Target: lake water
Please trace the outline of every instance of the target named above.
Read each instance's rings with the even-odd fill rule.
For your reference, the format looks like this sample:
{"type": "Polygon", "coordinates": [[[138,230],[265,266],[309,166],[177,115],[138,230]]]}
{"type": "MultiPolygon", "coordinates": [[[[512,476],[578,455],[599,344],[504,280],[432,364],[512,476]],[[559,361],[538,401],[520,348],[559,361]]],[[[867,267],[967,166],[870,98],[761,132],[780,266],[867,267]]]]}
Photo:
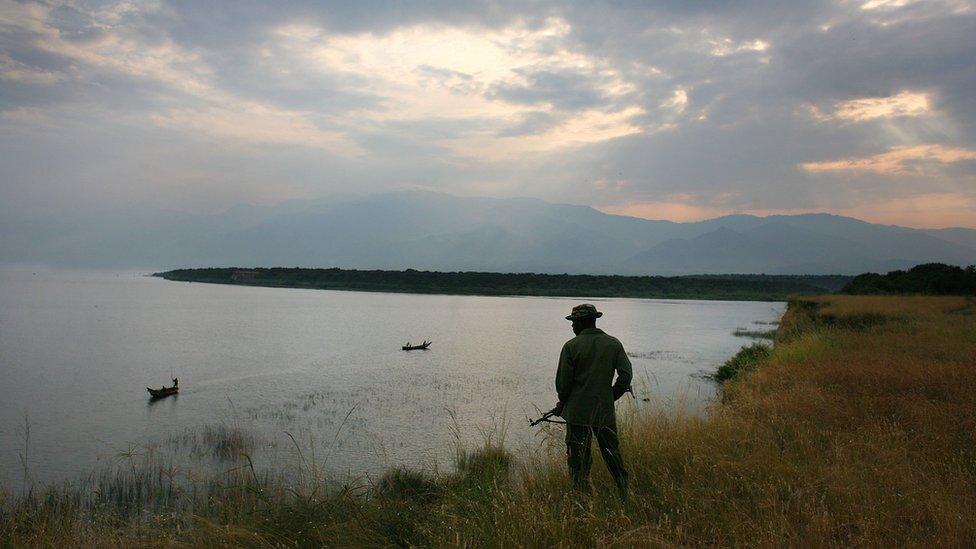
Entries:
{"type": "MultiPolygon", "coordinates": [[[[254,435],[254,461],[271,465],[289,453],[290,435],[318,452],[318,460],[338,475],[372,473],[394,464],[448,468],[455,453],[455,425],[463,443],[478,444],[484,432],[504,425],[507,444],[519,451],[537,444],[537,429],[529,428],[525,418],[554,405],[553,377],[559,349],[573,335],[564,316],[582,299],[416,295],[244,287],[171,282],[135,273],[6,270],[0,270],[0,485],[17,486],[23,482],[25,461],[29,478],[42,483],[74,479],[115,460],[120,453],[162,441],[178,442],[211,426],[229,426],[254,435]],[[179,396],[149,403],[145,387],[169,385],[171,374],[180,378],[179,396]],[[402,352],[401,344],[432,339],[430,350],[402,352]]],[[[592,298],[605,315],[598,325],[621,340],[634,363],[636,400],[629,399],[623,406],[672,405],[699,407],[715,397],[716,387],[700,375],[712,371],[748,341],[732,335],[735,328],[765,329],[783,313],[783,303],[592,298]]]]}

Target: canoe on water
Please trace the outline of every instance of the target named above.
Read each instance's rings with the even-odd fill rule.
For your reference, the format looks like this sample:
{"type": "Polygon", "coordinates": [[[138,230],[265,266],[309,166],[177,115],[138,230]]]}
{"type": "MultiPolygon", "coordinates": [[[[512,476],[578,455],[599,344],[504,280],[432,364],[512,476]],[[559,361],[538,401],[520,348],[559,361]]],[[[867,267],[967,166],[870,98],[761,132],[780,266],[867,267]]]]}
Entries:
{"type": "Polygon", "coordinates": [[[174,395],[178,394],[178,387],[174,386],[175,387],[165,387],[158,389],[146,388],[150,395],[150,398],[155,399],[162,398],[167,396],[174,395]]]}
{"type": "Polygon", "coordinates": [[[427,350],[430,345],[432,341],[425,341],[420,345],[409,345],[409,344],[402,346],[402,350],[406,351],[415,350],[427,350]]]}

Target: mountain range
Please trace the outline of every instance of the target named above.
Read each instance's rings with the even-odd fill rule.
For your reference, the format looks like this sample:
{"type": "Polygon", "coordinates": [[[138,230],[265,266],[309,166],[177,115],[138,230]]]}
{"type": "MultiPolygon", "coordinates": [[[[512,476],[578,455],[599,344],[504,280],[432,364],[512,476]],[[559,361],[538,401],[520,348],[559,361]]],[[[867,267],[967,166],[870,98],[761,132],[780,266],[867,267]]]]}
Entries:
{"type": "Polygon", "coordinates": [[[965,266],[976,262],[976,229],[918,229],[876,224],[829,214],[761,216],[733,215],[698,222],[682,223],[606,214],[588,206],[549,203],[541,200],[462,197],[425,191],[404,191],[377,195],[288,202],[273,206],[240,205],[218,214],[194,214],[139,208],[57,221],[0,221],[0,262],[75,267],[162,269],[213,266],[283,266],[589,274],[666,275],[755,273],[778,274],[851,274],[889,271],[932,261],[965,266]]]}

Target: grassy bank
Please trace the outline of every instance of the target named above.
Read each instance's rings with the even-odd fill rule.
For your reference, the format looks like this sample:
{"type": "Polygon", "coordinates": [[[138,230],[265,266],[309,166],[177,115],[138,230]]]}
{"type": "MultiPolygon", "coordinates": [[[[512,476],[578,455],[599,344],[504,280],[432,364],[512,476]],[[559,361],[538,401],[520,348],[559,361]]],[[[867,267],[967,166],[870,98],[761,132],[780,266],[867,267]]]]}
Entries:
{"type": "Polygon", "coordinates": [[[379,479],[363,479],[338,485],[323,481],[314,464],[306,464],[295,483],[253,473],[246,460],[223,475],[193,484],[158,463],[137,463],[85,486],[4,496],[0,509],[0,545],[82,544],[405,545],[534,546],[806,545],[813,546],[973,545],[976,541],[976,330],[976,298],[831,296],[793,300],[779,328],[774,349],[727,382],[723,401],[704,417],[683,417],[661,411],[626,416],[621,423],[623,452],[632,478],[632,500],[626,509],[615,500],[602,464],[595,463],[596,497],[581,500],[570,492],[561,453],[559,427],[550,427],[551,440],[536,455],[516,461],[497,444],[459,453],[457,473],[437,475],[398,469],[379,479]]]}

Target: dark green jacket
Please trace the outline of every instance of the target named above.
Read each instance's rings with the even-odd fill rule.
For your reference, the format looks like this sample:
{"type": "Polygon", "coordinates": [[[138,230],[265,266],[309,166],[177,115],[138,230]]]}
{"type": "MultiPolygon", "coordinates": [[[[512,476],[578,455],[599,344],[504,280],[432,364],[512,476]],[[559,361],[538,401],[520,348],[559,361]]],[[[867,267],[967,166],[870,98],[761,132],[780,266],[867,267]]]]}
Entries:
{"type": "Polygon", "coordinates": [[[632,377],[632,366],[621,343],[615,338],[596,328],[587,328],[564,345],[560,355],[555,384],[559,399],[564,405],[562,416],[568,423],[596,426],[612,425],[615,421],[614,402],[630,388],[632,377]],[[616,382],[613,381],[615,371],[617,376],[616,382]]]}

